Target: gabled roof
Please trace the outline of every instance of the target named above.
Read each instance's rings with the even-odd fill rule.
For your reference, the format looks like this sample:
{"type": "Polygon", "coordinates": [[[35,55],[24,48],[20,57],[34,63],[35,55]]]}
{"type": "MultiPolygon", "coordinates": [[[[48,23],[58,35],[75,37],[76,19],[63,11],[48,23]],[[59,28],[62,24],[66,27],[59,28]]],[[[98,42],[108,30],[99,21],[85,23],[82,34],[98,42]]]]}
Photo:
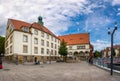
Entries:
{"type": "Polygon", "coordinates": [[[57,38],[53,33],[44,26],[40,25],[39,23],[35,22],[32,24],[22,21],[13,19],[9,19],[12,23],[15,29],[20,30],[22,31],[22,27],[25,27],[38,29],[51,35],[57,38]]]}
{"type": "Polygon", "coordinates": [[[83,44],[89,44],[90,42],[89,37],[89,33],[81,33],[79,34],[71,34],[62,36],[58,36],[58,37],[61,41],[63,40],[68,44],[66,45],[70,45],[83,44]]]}
{"type": "Polygon", "coordinates": [[[34,22],[32,25],[33,28],[40,29],[40,30],[45,32],[51,35],[55,36],[52,32],[45,27],[41,25],[38,23],[34,22]]]}
{"type": "Polygon", "coordinates": [[[32,24],[22,21],[13,19],[9,19],[12,23],[14,25],[15,29],[21,30],[21,27],[25,26],[26,27],[30,27],[31,25],[32,24]]]}

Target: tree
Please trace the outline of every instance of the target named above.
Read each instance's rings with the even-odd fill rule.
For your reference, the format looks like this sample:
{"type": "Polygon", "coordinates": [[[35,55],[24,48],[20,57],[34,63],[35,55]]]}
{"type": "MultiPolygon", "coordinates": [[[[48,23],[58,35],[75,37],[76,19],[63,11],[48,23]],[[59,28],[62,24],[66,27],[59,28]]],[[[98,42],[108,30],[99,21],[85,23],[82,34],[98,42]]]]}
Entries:
{"type": "Polygon", "coordinates": [[[94,54],[94,56],[95,58],[102,57],[102,55],[99,51],[95,51],[94,54]]]}
{"type": "Polygon", "coordinates": [[[68,52],[67,49],[67,45],[65,41],[63,39],[61,43],[60,42],[59,53],[62,57],[63,56],[64,61],[66,61],[67,56],[68,52]]]}
{"type": "Polygon", "coordinates": [[[3,53],[4,55],[5,51],[5,37],[0,36],[0,54],[3,53]]]}

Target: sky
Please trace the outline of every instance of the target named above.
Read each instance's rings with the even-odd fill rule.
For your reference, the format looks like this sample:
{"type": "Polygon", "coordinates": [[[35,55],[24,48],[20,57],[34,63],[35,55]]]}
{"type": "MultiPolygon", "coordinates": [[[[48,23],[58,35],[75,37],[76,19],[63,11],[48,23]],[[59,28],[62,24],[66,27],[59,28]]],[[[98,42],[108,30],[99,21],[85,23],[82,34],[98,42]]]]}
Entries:
{"type": "Polygon", "coordinates": [[[8,19],[10,18],[20,20],[31,23],[36,22],[37,22],[38,15],[43,17],[44,26],[46,27],[58,36],[61,35],[71,34],[80,33],[90,33],[90,41],[92,45],[93,45],[95,50],[100,50],[104,49],[109,46],[110,46],[110,35],[108,35],[108,27],[110,27],[111,31],[112,32],[114,28],[114,22],[118,21],[118,29],[119,30],[115,31],[114,38],[114,44],[120,44],[120,4],[120,0],[0,0],[0,35],[5,36],[5,32],[8,19]]]}

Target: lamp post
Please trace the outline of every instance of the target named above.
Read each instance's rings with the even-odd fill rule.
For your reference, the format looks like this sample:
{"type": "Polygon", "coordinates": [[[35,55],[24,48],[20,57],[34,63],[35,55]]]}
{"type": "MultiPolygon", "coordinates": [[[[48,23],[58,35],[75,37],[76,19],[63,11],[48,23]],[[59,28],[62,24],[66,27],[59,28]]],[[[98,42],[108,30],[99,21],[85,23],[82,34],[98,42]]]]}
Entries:
{"type": "Polygon", "coordinates": [[[111,36],[111,62],[110,66],[111,68],[110,75],[113,75],[113,52],[114,54],[113,47],[113,36],[115,32],[116,29],[117,31],[117,22],[115,22],[115,26],[112,32],[110,32],[110,28],[108,28],[108,34],[112,35],[111,36]]]}

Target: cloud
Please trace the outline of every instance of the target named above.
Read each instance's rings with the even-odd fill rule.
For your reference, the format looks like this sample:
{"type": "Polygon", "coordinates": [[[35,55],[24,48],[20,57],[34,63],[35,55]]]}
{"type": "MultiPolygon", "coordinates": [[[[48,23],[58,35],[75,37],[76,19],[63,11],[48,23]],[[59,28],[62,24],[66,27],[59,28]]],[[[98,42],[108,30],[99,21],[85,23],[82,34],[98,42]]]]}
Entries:
{"type": "Polygon", "coordinates": [[[93,9],[98,8],[105,8],[105,6],[96,4],[97,3],[91,3],[91,1],[87,0],[61,0],[63,1],[55,0],[36,0],[38,1],[32,0],[11,0],[13,1],[5,0],[0,0],[0,14],[1,16],[0,20],[2,20],[0,26],[0,30],[3,30],[3,32],[0,32],[0,34],[5,34],[5,31],[3,27],[6,27],[7,19],[10,18],[17,19],[32,23],[38,20],[37,19],[37,18],[39,15],[43,17],[43,21],[45,26],[49,29],[56,34],[60,34],[61,31],[66,31],[70,28],[69,27],[71,24],[70,18],[80,14],[84,14],[88,15],[95,12],[94,11],[93,9]]]}
{"type": "Polygon", "coordinates": [[[120,44],[120,37],[119,39],[120,33],[120,28],[118,27],[119,28],[115,31],[114,36],[114,44],[120,44]]]}
{"type": "Polygon", "coordinates": [[[118,5],[120,4],[120,0],[113,0],[112,3],[113,6],[118,5]]]}
{"type": "Polygon", "coordinates": [[[97,13],[92,13],[94,14],[90,15],[89,16],[85,21],[85,26],[84,30],[87,32],[89,32],[93,30],[97,30],[102,29],[106,27],[112,22],[114,21],[114,20],[108,17],[103,14],[97,13]]]}
{"type": "Polygon", "coordinates": [[[120,8],[118,8],[117,11],[118,12],[117,15],[118,17],[120,14],[120,8]]]}
{"type": "Polygon", "coordinates": [[[94,46],[94,50],[100,50],[98,51],[105,49],[105,48],[110,46],[110,43],[106,41],[101,40],[97,40],[91,44],[95,45],[94,46]]]}
{"type": "Polygon", "coordinates": [[[6,23],[8,18],[12,18],[21,20],[32,23],[38,20],[37,19],[37,18],[40,14],[43,17],[44,25],[48,28],[53,32],[56,34],[59,34],[60,31],[64,31],[68,30],[69,24],[70,26],[70,22],[69,18],[72,17],[73,17],[77,14],[78,14],[82,13],[87,14],[92,12],[91,8],[95,5],[92,5],[88,10],[85,5],[88,4],[89,1],[87,0],[61,0],[63,1],[55,0],[36,0],[38,1],[32,0],[11,0],[13,1],[5,0],[0,0],[0,14],[1,18],[0,20],[2,20],[1,24],[0,25],[0,30],[3,30],[4,32],[0,32],[0,34],[5,34],[5,30],[2,29],[6,29],[2,27],[6,26],[6,23]]]}
{"type": "Polygon", "coordinates": [[[116,16],[120,16],[120,12],[116,14],[118,15],[116,16]]]}

